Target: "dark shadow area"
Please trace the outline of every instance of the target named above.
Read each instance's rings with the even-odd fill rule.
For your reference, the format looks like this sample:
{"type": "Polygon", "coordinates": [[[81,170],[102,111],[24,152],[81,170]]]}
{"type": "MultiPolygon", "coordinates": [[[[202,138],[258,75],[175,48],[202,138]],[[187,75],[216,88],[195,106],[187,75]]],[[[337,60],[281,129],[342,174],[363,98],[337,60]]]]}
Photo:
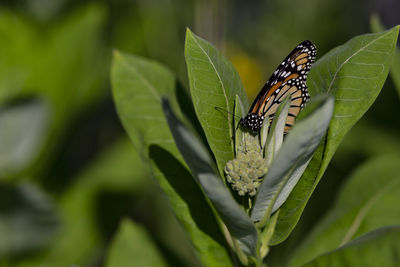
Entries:
{"type": "Polygon", "coordinates": [[[112,98],[108,97],[96,104],[90,107],[71,120],[71,125],[69,125],[61,139],[58,142],[55,155],[50,163],[49,167],[42,175],[42,183],[45,188],[51,192],[60,194],[64,192],[70,185],[74,183],[77,176],[98,154],[124,134],[123,129],[116,113],[112,98]]]}
{"type": "MultiPolygon", "coordinates": [[[[157,205],[154,195],[155,192],[149,191],[142,194],[135,194],[132,192],[114,192],[104,191],[99,194],[96,201],[97,219],[105,243],[111,244],[111,240],[115,237],[121,221],[124,218],[129,218],[145,227],[151,237],[153,242],[157,247],[159,251],[170,266],[185,266],[179,258],[158,238],[159,226],[162,222],[154,220],[154,213],[149,211],[157,211],[157,205]]],[[[109,248],[107,247],[102,255],[102,258],[99,258],[95,266],[104,266],[106,259],[105,257],[109,248]]]]}
{"type": "MultiPolygon", "coordinates": [[[[160,239],[160,233],[162,236],[162,224],[165,223],[161,220],[154,220],[160,207],[159,199],[155,194],[159,194],[159,190],[147,189],[138,194],[129,191],[123,192],[118,192],[104,191],[98,194],[96,204],[96,213],[97,221],[101,230],[99,231],[102,235],[105,242],[109,245],[117,232],[123,218],[129,218],[136,223],[141,225],[145,228],[153,242],[152,243],[157,246],[158,249],[169,266],[185,266],[181,259],[172,251],[164,241],[160,239]]],[[[95,266],[104,266],[107,259],[105,257],[109,248],[109,247],[104,248],[104,253],[101,253],[102,257],[98,259],[95,266]]]]}
{"type": "Polygon", "coordinates": [[[163,259],[165,259],[168,264],[168,266],[174,266],[178,267],[183,266],[181,267],[187,266],[170,250],[171,249],[167,246],[168,245],[157,239],[153,236],[151,236],[154,243],[158,248],[161,253],[162,253],[163,259]]]}
{"type": "Polygon", "coordinates": [[[4,112],[11,108],[15,108],[24,107],[25,105],[34,104],[38,102],[45,101],[45,99],[43,99],[36,95],[32,94],[26,94],[13,98],[9,99],[5,102],[1,104],[0,109],[0,115],[3,111],[4,112]]]}
{"type": "MultiPolygon", "coordinates": [[[[135,207],[135,203],[144,204],[140,196],[136,196],[131,192],[116,192],[104,191],[99,193],[96,199],[96,213],[97,221],[104,239],[108,242],[110,241],[117,230],[119,226],[120,221],[122,217],[129,217],[136,220],[137,216],[140,223],[146,222],[147,224],[149,220],[142,218],[142,213],[137,213],[135,207]]],[[[149,208],[149,206],[146,207],[151,209],[151,204],[149,208]]]]}
{"type": "Polygon", "coordinates": [[[204,145],[205,144],[208,148],[208,145],[206,137],[199,121],[196,115],[194,107],[188,91],[184,88],[182,84],[178,82],[176,82],[176,86],[175,93],[178,104],[181,110],[184,115],[190,122],[193,127],[201,138],[204,145]]]}
{"type": "Polygon", "coordinates": [[[212,238],[221,245],[228,248],[224,237],[220,231],[215,217],[211,208],[207,202],[203,193],[200,189],[198,185],[192,177],[190,172],[169,152],[157,145],[151,145],[149,148],[149,155],[171,185],[188,206],[192,217],[196,224],[201,230],[212,238]]]}
{"type": "Polygon", "coordinates": [[[386,81],[384,86],[371,107],[367,111],[363,116],[362,120],[367,121],[376,128],[388,129],[392,131],[397,131],[397,133],[400,133],[399,127],[400,123],[400,117],[389,115],[400,106],[400,99],[395,86],[392,79],[390,79],[390,74],[386,81]]]}

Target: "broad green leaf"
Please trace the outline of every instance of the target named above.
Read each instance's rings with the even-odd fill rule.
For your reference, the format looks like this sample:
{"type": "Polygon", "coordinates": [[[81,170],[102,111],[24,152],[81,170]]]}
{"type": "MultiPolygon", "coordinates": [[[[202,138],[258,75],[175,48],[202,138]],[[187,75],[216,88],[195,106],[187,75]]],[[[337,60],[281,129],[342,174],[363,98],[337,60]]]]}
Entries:
{"type": "Polygon", "coordinates": [[[49,120],[49,108],[46,102],[38,100],[32,100],[32,101],[4,107],[0,111],[0,179],[1,179],[19,172],[28,166],[37,154],[44,140],[49,120]]]}
{"type": "Polygon", "coordinates": [[[364,235],[344,246],[338,249],[323,255],[304,265],[304,267],[311,267],[315,266],[322,267],[340,267],[344,266],[359,267],[373,267],[377,266],[394,267],[399,266],[400,242],[400,226],[393,226],[379,229],[364,235]]]}
{"type": "Polygon", "coordinates": [[[226,163],[234,157],[234,151],[231,139],[234,133],[234,127],[231,115],[224,116],[214,108],[217,107],[224,109],[234,115],[234,104],[235,96],[238,95],[244,105],[244,109],[248,107],[247,100],[239,75],[230,62],[212,45],[194,34],[188,29],[186,32],[185,55],[190,85],[190,89],[195,110],[203,129],[210,147],[216,159],[221,176],[226,163]]]}
{"type": "Polygon", "coordinates": [[[335,96],[335,102],[334,113],[326,137],[320,145],[302,177],[287,200],[281,208],[275,234],[270,243],[277,244],[286,239],[297,223],[306,204],[311,195],[325,171],[335,151],[345,135],[369,108],[377,97],[385,81],[388,74],[390,61],[393,55],[398,34],[399,27],[395,27],[390,30],[381,33],[360,35],[352,39],[343,45],[334,49],[318,60],[311,70],[308,83],[312,97],[322,93],[327,93],[335,96]]]}
{"type": "Polygon", "coordinates": [[[337,147],[344,136],[373,103],[382,88],[388,74],[389,68],[394,51],[399,29],[399,27],[395,27],[390,30],[381,33],[361,35],[352,39],[345,44],[336,48],[327,54],[316,63],[310,75],[310,92],[314,95],[321,93],[327,93],[335,96],[335,109],[333,118],[329,129],[325,157],[320,173],[325,170],[337,147]]]}
{"type": "MultiPolygon", "coordinates": [[[[398,93],[398,94],[400,98],[400,52],[399,47],[396,47],[395,52],[393,56],[392,63],[390,70],[390,75],[394,83],[398,93]]],[[[374,32],[381,32],[385,30],[385,29],[378,15],[373,15],[370,20],[371,30],[374,32]]]]}
{"type": "Polygon", "coordinates": [[[372,230],[388,225],[399,224],[400,220],[400,208],[398,204],[400,201],[400,177],[399,168],[400,156],[388,155],[376,158],[367,162],[356,170],[350,177],[342,188],[334,206],[318,224],[307,238],[296,251],[292,260],[292,266],[298,266],[312,259],[317,256],[337,248],[358,236],[372,230]]]}
{"type": "Polygon", "coordinates": [[[215,216],[204,195],[192,177],[175,144],[162,110],[161,103],[161,95],[168,97],[174,107],[177,106],[174,94],[175,90],[175,78],[166,68],[155,62],[135,56],[115,52],[111,72],[111,79],[114,99],[120,119],[132,141],[139,150],[146,162],[150,162],[156,179],[167,196],[175,213],[188,233],[203,264],[209,266],[215,266],[222,262],[230,262],[225,246],[225,240],[219,229],[215,216]]]}
{"type": "Polygon", "coordinates": [[[118,232],[116,234],[109,250],[105,266],[110,267],[120,267],[143,266],[155,267],[162,266],[168,266],[151,237],[143,227],[130,220],[126,219],[121,222],[118,232]]]}
{"type": "Polygon", "coordinates": [[[54,238],[59,225],[59,217],[56,211],[56,207],[51,199],[35,186],[27,183],[22,183],[15,186],[0,184],[0,259],[14,259],[26,253],[30,253],[35,252],[50,244],[54,238]]]}
{"type": "Polygon", "coordinates": [[[237,203],[229,191],[225,186],[221,178],[216,174],[216,170],[214,166],[213,161],[206,149],[198,139],[191,133],[187,129],[179,120],[173,112],[167,100],[163,100],[163,106],[164,112],[169,124],[170,129],[172,133],[178,148],[190,169],[195,179],[201,186],[205,194],[211,201],[220,217],[225,224],[229,231],[242,245],[243,250],[248,254],[257,257],[256,253],[257,239],[257,231],[254,225],[246,213],[237,203]]]}
{"type": "Polygon", "coordinates": [[[295,126],[290,131],[285,141],[274,158],[268,171],[264,177],[257,194],[251,216],[253,221],[258,221],[263,220],[262,224],[268,219],[270,214],[278,209],[285,201],[300,177],[306,165],[310,160],[327,130],[333,111],[333,98],[325,98],[320,101],[320,105],[316,108],[307,117],[302,120],[297,122],[295,126]]]}

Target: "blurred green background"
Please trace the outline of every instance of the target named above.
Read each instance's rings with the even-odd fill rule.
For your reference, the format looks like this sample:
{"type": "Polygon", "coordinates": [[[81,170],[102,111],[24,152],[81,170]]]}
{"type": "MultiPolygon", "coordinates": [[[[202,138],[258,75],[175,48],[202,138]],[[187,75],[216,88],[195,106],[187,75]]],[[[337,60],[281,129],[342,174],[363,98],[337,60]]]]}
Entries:
{"type": "MultiPolygon", "coordinates": [[[[190,27],[195,33],[216,45],[233,63],[238,70],[250,99],[254,97],[278,64],[300,42],[308,38],[318,46],[317,58],[356,35],[371,31],[369,23],[372,14],[377,14],[387,28],[400,24],[400,2],[395,0],[337,1],[276,1],[116,0],[91,1],[81,0],[3,0],[0,4],[0,266],[67,266],[74,263],[83,266],[103,266],[107,261],[108,250],[123,218],[130,218],[150,233],[144,239],[151,239],[170,266],[195,266],[196,262],[187,237],[169,209],[162,193],[151,177],[146,166],[122,129],[112,101],[108,72],[113,48],[147,57],[163,63],[175,73],[179,82],[187,87],[187,79],[183,53],[185,28],[190,27]]],[[[282,262],[330,207],[343,181],[354,168],[372,156],[400,152],[399,96],[390,77],[377,100],[368,112],[346,137],[341,145],[291,237],[284,243],[272,249],[268,263],[281,267],[282,262]]]]}

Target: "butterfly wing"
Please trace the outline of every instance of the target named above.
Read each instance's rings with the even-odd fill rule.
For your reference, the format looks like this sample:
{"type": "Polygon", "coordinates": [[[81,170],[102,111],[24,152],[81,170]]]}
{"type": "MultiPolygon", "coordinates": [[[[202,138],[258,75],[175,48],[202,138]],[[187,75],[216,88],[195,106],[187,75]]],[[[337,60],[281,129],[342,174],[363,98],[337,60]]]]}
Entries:
{"type": "Polygon", "coordinates": [[[291,95],[291,103],[285,129],[285,133],[287,133],[293,125],[296,117],[304,105],[309,100],[309,95],[306,84],[306,80],[312,64],[315,60],[316,52],[316,48],[310,41],[306,40],[300,44],[286,57],[275,71],[259,93],[255,99],[250,109],[249,113],[256,114],[261,117],[268,118],[272,120],[279,105],[287,96],[291,95]]]}

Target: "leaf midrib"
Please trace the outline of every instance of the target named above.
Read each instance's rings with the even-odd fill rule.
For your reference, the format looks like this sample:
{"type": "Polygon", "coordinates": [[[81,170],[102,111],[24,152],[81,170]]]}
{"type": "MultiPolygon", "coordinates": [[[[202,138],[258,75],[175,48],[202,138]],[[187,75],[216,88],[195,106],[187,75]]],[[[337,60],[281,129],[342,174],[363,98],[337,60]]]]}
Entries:
{"type": "MultiPolygon", "coordinates": [[[[352,58],[366,48],[371,45],[375,42],[383,38],[391,33],[391,31],[386,32],[388,33],[382,35],[370,42],[366,44],[361,47],[344,61],[337,69],[333,77],[329,86],[328,85],[327,93],[329,93],[336,79],[337,75],[341,70],[346,63],[352,58]]],[[[324,151],[324,158],[321,160],[321,164],[316,176],[315,182],[313,186],[314,190],[315,188],[326,169],[327,165],[332,157],[332,156],[328,157],[328,159],[326,162],[326,155],[325,153],[330,153],[324,151]]],[[[328,143],[332,143],[331,138],[328,138],[325,145],[325,149],[329,146],[328,143]]],[[[327,135],[328,137],[331,131],[330,126],[327,131],[327,135]]],[[[338,117],[334,113],[333,117],[338,117]]],[[[320,75],[319,73],[318,71],[318,75],[320,75]]],[[[352,117],[352,114],[348,114],[351,115],[352,117]]],[[[336,98],[335,101],[336,103],[336,98]]]]}
{"type": "MultiPolygon", "coordinates": [[[[210,57],[205,50],[197,40],[192,35],[192,38],[194,41],[205,55],[213,68],[218,78],[220,84],[222,88],[223,94],[225,99],[226,105],[227,110],[229,111],[229,102],[225,91],[225,87],[219,74],[213,62],[210,57]]],[[[229,132],[232,133],[231,124],[232,123],[231,120],[230,116],[228,116],[228,122],[229,132]]]]}
{"type": "Polygon", "coordinates": [[[391,31],[390,31],[385,34],[373,40],[365,45],[361,47],[354,53],[345,60],[336,70],[330,84],[329,85],[327,91],[329,93],[336,79],[337,74],[339,73],[345,64],[347,64],[348,61],[366,48],[375,42],[381,39],[387,35],[391,33],[391,31]]]}

